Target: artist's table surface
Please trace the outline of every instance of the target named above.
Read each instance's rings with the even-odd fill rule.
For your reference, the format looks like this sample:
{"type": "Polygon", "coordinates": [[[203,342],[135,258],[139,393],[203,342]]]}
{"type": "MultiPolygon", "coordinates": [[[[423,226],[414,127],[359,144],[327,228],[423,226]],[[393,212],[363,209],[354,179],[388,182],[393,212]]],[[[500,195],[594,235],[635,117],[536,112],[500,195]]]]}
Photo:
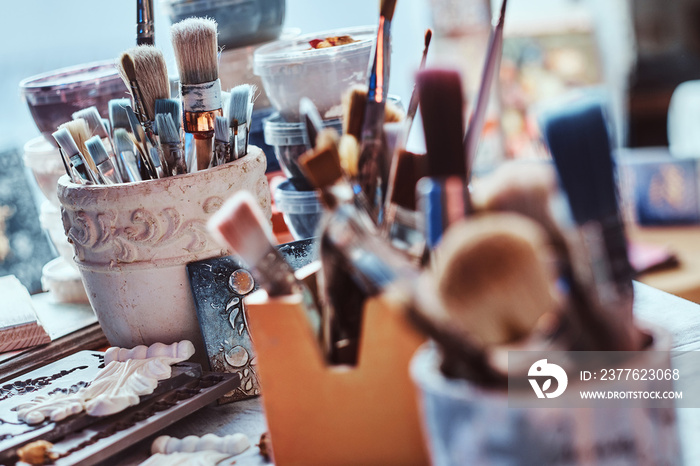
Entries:
{"type": "Polygon", "coordinates": [[[669,247],[676,255],[680,263],[678,267],[644,274],[639,278],[641,282],[696,303],[700,303],[700,226],[695,225],[687,226],[641,227],[632,225],[629,230],[630,239],[669,247]]]}
{"type": "MultiPolygon", "coordinates": [[[[637,317],[664,327],[673,334],[674,349],[683,350],[700,350],[700,307],[693,303],[642,284],[636,283],[635,313],[637,317]]],[[[257,398],[219,406],[211,405],[191,415],[166,429],[160,433],[180,438],[189,435],[202,435],[209,432],[224,435],[240,432],[247,434],[255,445],[266,428],[264,416],[261,405],[261,400],[257,398]]],[[[679,430],[681,437],[684,459],[684,464],[700,464],[700,409],[679,409],[679,430]]],[[[118,465],[128,465],[137,464],[147,458],[152,437],[133,446],[124,453],[103,464],[118,465]]],[[[264,465],[256,447],[241,455],[236,465],[264,465]]],[[[297,432],[289,432],[289,435],[305,435],[302,425],[297,432]]]]}

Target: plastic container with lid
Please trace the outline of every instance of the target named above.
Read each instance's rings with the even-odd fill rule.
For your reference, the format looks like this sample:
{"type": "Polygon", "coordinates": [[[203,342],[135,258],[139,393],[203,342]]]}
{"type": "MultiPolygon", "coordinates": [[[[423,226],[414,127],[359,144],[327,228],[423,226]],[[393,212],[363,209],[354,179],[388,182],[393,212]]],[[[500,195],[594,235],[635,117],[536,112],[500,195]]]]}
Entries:
{"type": "Polygon", "coordinates": [[[74,112],[95,105],[103,118],[108,116],[108,101],[115,98],[124,98],[127,94],[127,89],[120,76],[113,60],[85,64],[56,70],[27,78],[20,82],[20,89],[38,128],[51,144],[56,144],[51,135],[57,128],[61,124],[71,120],[74,112]]]}
{"type": "Polygon", "coordinates": [[[189,17],[208,17],[214,19],[218,25],[218,44],[223,47],[234,48],[274,40],[278,38],[281,32],[285,16],[285,0],[163,0],[162,2],[172,23],[178,22],[189,17]]]}
{"type": "Polygon", "coordinates": [[[304,35],[292,40],[281,40],[262,46],[254,52],[254,72],[261,77],[264,88],[272,106],[288,121],[299,121],[299,102],[302,97],[307,97],[313,101],[324,119],[340,118],[342,111],[341,100],[344,93],[354,84],[366,84],[369,59],[376,32],[376,26],[365,26],[328,31],[304,35]],[[308,41],[342,35],[348,35],[358,42],[326,48],[313,49],[308,41]]]}
{"type": "Polygon", "coordinates": [[[57,183],[59,178],[66,173],[59,150],[42,136],[29,140],[24,146],[24,153],[23,157],[24,163],[32,172],[42,193],[56,208],[60,207],[60,203],[57,196],[57,183]]]}
{"type": "MultiPolygon", "coordinates": [[[[291,183],[298,190],[312,190],[313,188],[306,179],[298,164],[298,159],[307,149],[307,134],[304,124],[299,122],[286,122],[279,113],[275,113],[263,121],[264,141],[274,148],[274,152],[280,167],[291,183]]],[[[341,119],[324,120],[324,127],[336,129],[339,133],[343,130],[341,119]]]]}
{"type": "Polygon", "coordinates": [[[293,237],[297,240],[305,239],[316,236],[319,223],[323,213],[323,207],[316,191],[302,191],[296,190],[292,184],[288,180],[279,184],[274,192],[274,198],[276,207],[283,215],[285,221],[293,237]]]}

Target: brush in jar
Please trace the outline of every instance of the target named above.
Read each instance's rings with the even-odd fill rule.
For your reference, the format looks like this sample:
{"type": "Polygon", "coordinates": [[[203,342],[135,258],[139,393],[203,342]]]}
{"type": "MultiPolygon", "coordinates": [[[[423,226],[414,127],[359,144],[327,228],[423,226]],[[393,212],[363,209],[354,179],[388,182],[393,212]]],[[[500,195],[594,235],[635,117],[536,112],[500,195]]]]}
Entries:
{"type": "MultiPolygon", "coordinates": [[[[115,150],[109,129],[109,122],[103,119],[96,107],[93,106],[76,112],[72,115],[73,119],[77,119],[81,118],[86,121],[93,137],[95,136],[99,136],[107,152],[110,159],[114,159],[115,150]]],[[[115,167],[119,172],[119,166],[115,167]]],[[[97,167],[98,162],[95,162],[97,167]]]]}
{"type": "Polygon", "coordinates": [[[464,139],[465,155],[467,162],[468,175],[470,174],[475,160],[479,141],[484,124],[486,116],[492,84],[497,75],[501,58],[503,45],[503,33],[507,0],[502,0],[499,16],[492,29],[490,36],[476,104],[469,126],[464,139]]]}
{"type": "MultiPolygon", "coordinates": [[[[403,149],[406,146],[419,103],[417,87],[414,83],[414,85],[407,109],[405,121],[401,137],[398,146],[403,149]]],[[[424,47],[421,60],[418,69],[419,72],[426,68],[427,56],[432,37],[432,29],[427,29],[424,36],[424,47]]]]}
{"type": "Polygon", "coordinates": [[[568,291],[568,298],[564,304],[564,311],[561,316],[559,328],[552,338],[559,347],[571,351],[591,351],[604,350],[607,346],[607,342],[613,337],[608,324],[597,317],[598,313],[590,313],[594,305],[583,287],[573,278],[571,248],[569,244],[577,241],[561,229],[569,223],[570,211],[562,194],[558,189],[555,170],[550,164],[542,162],[513,162],[504,163],[492,173],[473,184],[472,197],[474,210],[476,215],[488,212],[514,212],[525,216],[538,223],[547,234],[551,248],[557,258],[557,265],[560,289],[568,291]]]}
{"type": "Polygon", "coordinates": [[[166,64],[162,52],[155,47],[143,45],[132,48],[122,54],[119,61],[122,78],[131,91],[133,102],[133,109],[143,127],[149,142],[152,146],[157,147],[157,143],[154,136],[155,100],[170,98],[170,86],[166,64]]]}
{"type": "Polygon", "coordinates": [[[119,128],[130,130],[130,125],[127,113],[126,112],[126,107],[131,107],[131,101],[127,98],[120,99],[113,99],[108,102],[109,112],[109,118],[112,132],[111,133],[113,138],[114,131],[119,128]]]}
{"type": "Polygon", "coordinates": [[[221,84],[218,76],[217,47],[217,25],[214,20],[202,18],[188,18],[171,26],[171,36],[180,78],[180,94],[182,102],[184,130],[194,136],[195,152],[198,170],[206,169],[209,165],[212,157],[215,117],[223,116],[221,96],[221,84]]]}
{"type": "Polygon", "coordinates": [[[382,225],[382,235],[386,238],[396,247],[407,252],[413,257],[418,258],[422,256],[425,245],[425,238],[422,232],[419,215],[417,211],[416,186],[419,180],[425,176],[425,155],[412,153],[405,150],[399,150],[396,155],[396,161],[392,165],[392,171],[390,175],[384,212],[384,217],[382,225]]]}
{"type": "MultiPolygon", "coordinates": [[[[180,130],[180,125],[182,118],[181,114],[180,103],[177,99],[170,98],[168,99],[157,99],[155,102],[155,111],[156,115],[161,114],[170,114],[174,123],[177,125],[177,130],[179,134],[180,130]]],[[[156,130],[158,130],[158,126],[156,121],[156,130]]]]}
{"type": "Polygon", "coordinates": [[[362,125],[360,144],[361,148],[358,163],[358,183],[371,208],[371,213],[375,219],[379,217],[384,197],[382,190],[386,188],[385,184],[389,170],[384,153],[384,140],[383,129],[385,105],[388,94],[390,68],[391,38],[391,25],[397,0],[381,0],[379,22],[376,40],[373,45],[373,52],[368,73],[368,89],[362,125]]]}
{"type": "Polygon", "coordinates": [[[64,165],[72,182],[84,184],[93,184],[95,182],[79,150],[68,129],[64,128],[60,128],[52,134],[54,138],[59,146],[64,165]]]}
{"type": "Polygon", "coordinates": [[[495,374],[502,374],[501,381],[505,379],[509,367],[498,364],[503,358],[494,357],[504,345],[522,345],[527,342],[541,348],[548,347],[549,333],[560,312],[560,304],[556,289],[556,272],[546,233],[536,222],[515,213],[489,213],[475,218],[455,223],[445,235],[444,241],[437,248],[432,266],[424,275],[424,286],[435,293],[416,292],[417,305],[414,310],[429,324],[426,328],[434,339],[444,349],[445,361],[443,369],[449,376],[490,380],[495,374]],[[462,343],[457,354],[450,354],[456,336],[461,337],[462,343]],[[445,329],[450,329],[446,336],[441,333],[445,329]]]}
{"type": "Polygon", "coordinates": [[[300,159],[300,164],[310,182],[321,192],[321,199],[328,211],[322,222],[321,233],[321,255],[323,276],[324,329],[330,329],[325,340],[330,360],[334,363],[355,364],[362,320],[362,309],[366,299],[379,293],[398,282],[403,282],[416,271],[410,262],[381,239],[369,214],[355,205],[352,187],[343,174],[337,149],[337,134],[332,130],[327,129],[319,133],[315,149],[304,154],[300,159]]]}
{"type": "Polygon", "coordinates": [[[417,185],[419,210],[422,216],[423,231],[428,248],[433,250],[450,224],[468,214],[470,210],[469,192],[466,177],[467,171],[462,138],[464,133],[463,112],[463,98],[460,75],[457,71],[441,69],[430,69],[417,73],[417,85],[426,145],[425,165],[426,175],[417,185]]]}
{"type": "Polygon", "coordinates": [[[640,350],[642,335],[635,327],[632,309],[633,299],[632,279],[634,272],[629,262],[624,224],[619,210],[614,167],[607,124],[602,103],[598,99],[585,95],[575,100],[568,101],[542,118],[543,135],[551,153],[563,188],[569,201],[579,240],[573,255],[573,271],[575,278],[596,304],[589,310],[598,314],[599,320],[606,323],[612,334],[606,350],[640,350]]]}
{"type": "Polygon", "coordinates": [[[141,176],[144,180],[157,178],[154,161],[152,160],[146,134],[136,115],[131,107],[127,107],[126,110],[130,125],[132,137],[137,148],[138,156],[138,163],[141,176]]]}
{"type": "Polygon", "coordinates": [[[158,113],[156,116],[157,125],[159,129],[159,139],[162,153],[166,162],[165,164],[169,169],[169,175],[178,175],[187,173],[187,166],[183,147],[178,126],[173,120],[172,115],[168,113],[158,113]]]}
{"type": "Polygon", "coordinates": [[[246,151],[246,143],[248,123],[248,108],[250,104],[251,86],[247,84],[242,84],[231,89],[228,108],[228,122],[230,126],[231,134],[230,141],[231,151],[231,156],[227,161],[235,160],[245,155],[246,151]]]}
{"type": "MultiPolygon", "coordinates": [[[[186,173],[186,166],[183,161],[179,168],[172,164],[176,162],[172,157],[173,153],[166,153],[166,149],[163,145],[163,140],[160,134],[159,125],[159,119],[158,115],[161,115],[161,120],[165,114],[169,114],[174,125],[179,139],[181,118],[180,103],[177,99],[170,99],[156,99],[155,106],[156,117],[155,124],[156,131],[159,135],[159,146],[162,156],[163,171],[165,176],[170,176],[178,174],[186,173]]],[[[173,138],[170,134],[168,139],[172,145],[173,138]]]]}
{"type": "Polygon", "coordinates": [[[136,42],[137,46],[144,45],[148,45],[153,46],[155,43],[154,37],[153,4],[153,0],[137,0],[137,5],[136,9],[137,13],[136,42]]]}
{"type": "Polygon", "coordinates": [[[113,184],[122,183],[123,181],[120,174],[108,153],[106,148],[100,136],[94,136],[86,141],[86,147],[88,152],[93,159],[104,183],[105,184],[113,184]]]}
{"type": "Polygon", "coordinates": [[[122,128],[117,128],[114,132],[114,139],[116,155],[124,167],[123,178],[124,182],[137,182],[143,180],[138,166],[139,152],[130,133],[122,128]]]}
{"type": "MultiPolygon", "coordinates": [[[[81,118],[64,123],[57,128],[68,130],[75,145],[82,161],[89,176],[90,181],[99,184],[101,181],[94,162],[87,151],[85,143],[90,137],[90,131],[87,122],[81,118]]],[[[75,160],[75,151],[67,151],[67,155],[73,164],[80,163],[75,160]]]]}
{"type": "Polygon", "coordinates": [[[230,134],[228,118],[217,116],[215,120],[215,131],[214,154],[212,158],[211,167],[222,165],[228,162],[231,156],[231,152],[232,148],[230,142],[231,135],[230,134]]]}
{"type": "Polygon", "coordinates": [[[235,254],[239,256],[249,269],[260,286],[273,298],[298,293],[302,295],[308,320],[315,335],[320,336],[320,315],[315,306],[314,300],[306,286],[295,277],[294,270],[274,245],[273,235],[270,223],[265,217],[253,195],[247,191],[238,191],[212,217],[208,223],[209,230],[221,243],[231,248],[235,254]]]}

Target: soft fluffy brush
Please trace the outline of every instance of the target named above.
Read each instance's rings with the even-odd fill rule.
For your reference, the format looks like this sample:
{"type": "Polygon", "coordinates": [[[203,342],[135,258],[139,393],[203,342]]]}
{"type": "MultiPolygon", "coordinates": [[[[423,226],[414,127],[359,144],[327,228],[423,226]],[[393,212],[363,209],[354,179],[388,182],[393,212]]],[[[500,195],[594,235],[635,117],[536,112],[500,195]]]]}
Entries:
{"type": "Polygon", "coordinates": [[[123,53],[120,59],[120,73],[128,87],[133,79],[137,82],[141,96],[134,96],[134,98],[143,98],[142,104],[148,121],[153,121],[155,117],[155,100],[160,99],[168,99],[170,95],[170,86],[166,64],[162,52],[153,46],[141,45],[130,49],[123,53]]]}
{"type": "Polygon", "coordinates": [[[211,82],[218,79],[217,44],[217,24],[213,19],[195,17],[186,19],[171,26],[171,36],[181,83],[186,84],[197,84],[211,82]]]}

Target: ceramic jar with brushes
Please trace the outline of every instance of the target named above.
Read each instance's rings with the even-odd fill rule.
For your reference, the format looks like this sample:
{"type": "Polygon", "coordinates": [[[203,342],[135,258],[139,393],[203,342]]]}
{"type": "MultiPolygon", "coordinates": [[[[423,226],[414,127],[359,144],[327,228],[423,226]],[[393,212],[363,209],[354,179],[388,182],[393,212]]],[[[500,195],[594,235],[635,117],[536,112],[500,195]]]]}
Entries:
{"type": "Polygon", "coordinates": [[[186,270],[186,263],[226,255],[228,251],[213,242],[205,228],[208,219],[233,192],[248,191],[269,220],[271,213],[270,191],[265,174],[266,158],[262,150],[248,143],[254,89],[241,85],[242,107],[231,122],[223,115],[226,107],[218,79],[216,25],[212,20],[192,18],[173,25],[172,34],[181,81],[182,102],[171,98],[168,74],[162,52],[153,46],[141,45],[123,53],[119,61],[120,72],[131,93],[131,99],[109,101],[110,124],[106,126],[95,109],[80,112],[54,134],[62,150],[67,176],[60,179],[58,196],[63,208],[63,222],[67,236],[75,248],[75,257],[93,307],[110,343],[124,347],[188,339],[194,342],[201,357],[205,355],[186,270]]]}

